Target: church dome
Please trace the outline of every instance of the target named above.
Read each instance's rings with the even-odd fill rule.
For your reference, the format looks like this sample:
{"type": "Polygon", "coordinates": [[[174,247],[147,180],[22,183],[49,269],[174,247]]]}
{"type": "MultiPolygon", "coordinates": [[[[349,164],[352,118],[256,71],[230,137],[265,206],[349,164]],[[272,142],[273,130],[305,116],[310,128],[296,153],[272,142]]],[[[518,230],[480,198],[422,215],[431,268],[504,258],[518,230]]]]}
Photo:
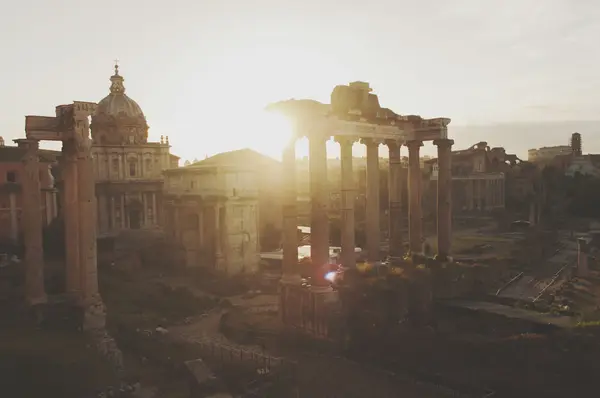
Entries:
{"type": "Polygon", "coordinates": [[[92,138],[95,144],[107,144],[111,145],[120,144],[139,144],[147,142],[147,132],[148,128],[144,114],[137,102],[132,99],[125,94],[124,79],[119,73],[119,67],[115,64],[115,73],[110,79],[111,83],[109,95],[100,101],[92,118],[91,131],[92,129],[92,138]]]}

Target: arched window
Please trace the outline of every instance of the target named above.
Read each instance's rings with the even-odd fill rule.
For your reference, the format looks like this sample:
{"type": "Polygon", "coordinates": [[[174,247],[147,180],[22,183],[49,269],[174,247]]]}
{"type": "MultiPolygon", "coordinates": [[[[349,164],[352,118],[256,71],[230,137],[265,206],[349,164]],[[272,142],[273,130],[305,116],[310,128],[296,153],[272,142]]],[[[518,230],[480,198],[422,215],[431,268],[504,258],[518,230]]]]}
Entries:
{"type": "Polygon", "coordinates": [[[136,175],[136,162],[134,161],[129,161],[129,173],[130,177],[135,177],[136,175]]]}

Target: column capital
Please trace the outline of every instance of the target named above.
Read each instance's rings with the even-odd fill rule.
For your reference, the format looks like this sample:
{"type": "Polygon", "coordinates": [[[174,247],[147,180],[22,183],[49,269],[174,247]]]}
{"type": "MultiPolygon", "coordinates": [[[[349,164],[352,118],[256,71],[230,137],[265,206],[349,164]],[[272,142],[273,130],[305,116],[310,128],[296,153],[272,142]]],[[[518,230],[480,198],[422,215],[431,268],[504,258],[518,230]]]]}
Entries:
{"type": "Polygon", "coordinates": [[[450,147],[454,144],[454,140],[445,138],[441,139],[437,139],[433,141],[433,144],[439,147],[440,148],[448,148],[450,147]]]}
{"type": "Polygon", "coordinates": [[[317,132],[307,132],[309,133],[301,134],[295,134],[294,136],[296,139],[301,138],[306,138],[310,141],[317,140],[327,141],[331,138],[331,134],[327,133],[317,132]]]}
{"type": "Polygon", "coordinates": [[[348,136],[334,136],[334,140],[341,145],[346,144],[351,144],[353,145],[354,143],[359,141],[359,139],[358,137],[348,136]]]}
{"type": "Polygon", "coordinates": [[[383,143],[383,141],[382,139],[374,138],[360,138],[360,143],[361,143],[367,146],[374,146],[378,147],[379,145],[383,143]]]}
{"type": "Polygon", "coordinates": [[[406,141],[406,145],[409,149],[409,150],[413,149],[417,149],[423,146],[423,142],[419,140],[409,140],[411,141],[406,141]]]}
{"type": "Polygon", "coordinates": [[[35,150],[39,149],[39,140],[31,139],[23,138],[25,139],[14,139],[13,142],[17,144],[19,148],[23,148],[29,150],[35,150]]]}
{"type": "Polygon", "coordinates": [[[404,141],[397,140],[393,139],[392,139],[385,140],[384,144],[390,148],[400,148],[404,143],[404,141]]]}

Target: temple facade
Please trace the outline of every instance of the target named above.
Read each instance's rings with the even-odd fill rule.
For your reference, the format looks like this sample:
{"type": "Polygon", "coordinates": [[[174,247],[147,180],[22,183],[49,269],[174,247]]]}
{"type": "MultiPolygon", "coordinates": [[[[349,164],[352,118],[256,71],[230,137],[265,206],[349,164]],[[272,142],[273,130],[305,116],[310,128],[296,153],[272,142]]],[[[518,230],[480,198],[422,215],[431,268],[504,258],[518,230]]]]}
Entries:
{"type": "Polygon", "coordinates": [[[158,227],[161,223],[163,178],[162,171],[177,166],[179,158],[170,154],[170,147],[168,137],[161,137],[160,142],[149,142],[147,121],[139,105],[125,94],[124,78],[120,74],[116,64],[114,75],[110,77],[111,84],[109,94],[98,103],[95,111],[91,118],[92,155],[93,169],[96,187],[98,225],[98,236],[114,236],[122,230],[158,227]]]}

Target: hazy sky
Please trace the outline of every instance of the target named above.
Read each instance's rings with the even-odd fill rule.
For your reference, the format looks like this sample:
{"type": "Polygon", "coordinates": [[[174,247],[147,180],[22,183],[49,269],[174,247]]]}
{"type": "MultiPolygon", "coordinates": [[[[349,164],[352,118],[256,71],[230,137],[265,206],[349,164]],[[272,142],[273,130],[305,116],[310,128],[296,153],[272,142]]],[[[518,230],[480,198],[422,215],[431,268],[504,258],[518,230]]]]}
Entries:
{"type": "MultiPolygon", "coordinates": [[[[173,0],[169,1],[111,0],[88,2],[69,0],[24,0],[5,2],[0,17],[1,72],[4,80],[0,94],[0,134],[9,140],[23,134],[24,114],[54,115],[54,106],[74,100],[97,101],[107,95],[113,60],[119,58],[128,94],[142,106],[149,124],[151,140],[168,134],[175,153],[187,159],[248,146],[276,156],[282,143],[269,131],[262,131],[254,116],[269,102],[294,97],[328,101],[332,86],[355,80],[369,81],[383,104],[399,113],[452,117],[452,126],[506,122],[600,119],[600,2],[592,0],[372,0],[368,1],[348,0],[173,0]]],[[[491,144],[521,148],[526,137],[490,137],[491,144]]],[[[527,146],[563,144],[565,140],[532,143],[527,146]]],[[[472,144],[455,135],[458,147],[472,144]]]]}

